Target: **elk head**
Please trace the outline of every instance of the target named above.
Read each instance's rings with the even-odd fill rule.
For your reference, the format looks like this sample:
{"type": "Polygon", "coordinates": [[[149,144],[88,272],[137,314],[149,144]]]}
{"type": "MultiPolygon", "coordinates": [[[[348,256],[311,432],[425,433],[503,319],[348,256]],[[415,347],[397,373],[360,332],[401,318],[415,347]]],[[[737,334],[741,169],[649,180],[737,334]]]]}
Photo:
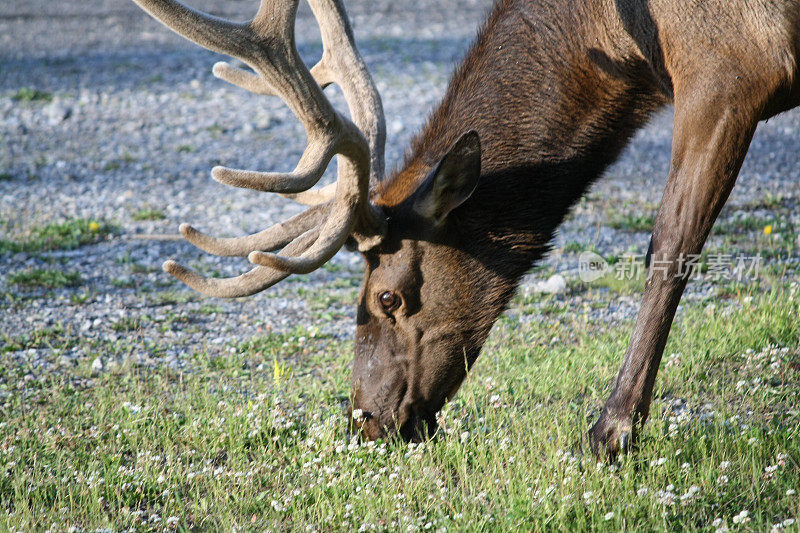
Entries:
{"type": "Polygon", "coordinates": [[[239,58],[253,68],[251,73],[220,62],[213,69],[215,76],[259,95],[278,94],[304,125],[309,144],[292,173],[265,173],[215,167],[212,178],[229,185],[279,193],[312,207],[291,219],[255,234],[238,238],[212,238],[183,223],[179,229],[185,238],[203,250],[218,255],[247,257],[256,267],[237,277],[222,279],[207,278],[172,261],[164,262],[164,270],[198,291],[214,297],[242,297],[266,289],[293,273],[307,273],[325,264],[348,240],[362,252],[366,265],[366,274],[358,305],[353,381],[353,407],[364,435],[372,439],[399,432],[405,439],[419,439],[435,425],[435,414],[455,392],[475,359],[500,308],[494,285],[480,282],[488,268],[460,245],[461,236],[451,214],[470,197],[479,182],[481,155],[478,134],[467,131],[437,163],[412,165],[383,183],[385,126],[381,100],[356,46],[341,0],[308,0],[320,27],[323,44],[323,57],[310,71],[302,62],[295,46],[294,23],[298,0],[262,0],[258,13],[250,23],[236,24],[202,13],[173,0],[133,0],[174,31],[207,48],[239,58]],[[321,90],[331,82],[341,86],[353,121],[336,111],[321,90]],[[337,183],[313,190],[334,155],[339,155],[337,183]],[[397,183],[409,185],[406,192],[398,192],[397,183]]]}

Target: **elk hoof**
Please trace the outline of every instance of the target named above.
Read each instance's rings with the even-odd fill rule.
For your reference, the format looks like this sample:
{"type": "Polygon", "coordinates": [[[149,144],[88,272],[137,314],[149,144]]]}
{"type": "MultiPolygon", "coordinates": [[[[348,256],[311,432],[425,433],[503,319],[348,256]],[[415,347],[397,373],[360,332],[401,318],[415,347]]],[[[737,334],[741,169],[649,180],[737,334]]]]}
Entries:
{"type": "Polygon", "coordinates": [[[604,411],[599,419],[589,431],[589,442],[593,453],[598,459],[610,461],[614,461],[620,453],[627,453],[630,449],[633,439],[632,422],[628,417],[627,419],[613,416],[604,411]]]}

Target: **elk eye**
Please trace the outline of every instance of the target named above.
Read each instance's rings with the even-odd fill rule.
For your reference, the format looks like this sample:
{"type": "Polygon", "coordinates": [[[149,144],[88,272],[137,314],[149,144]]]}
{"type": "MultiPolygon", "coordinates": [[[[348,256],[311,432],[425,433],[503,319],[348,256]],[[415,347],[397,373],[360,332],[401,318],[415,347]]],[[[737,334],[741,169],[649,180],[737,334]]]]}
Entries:
{"type": "Polygon", "coordinates": [[[388,312],[392,311],[398,307],[400,303],[400,297],[393,291],[386,291],[379,295],[379,300],[382,307],[384,311],[388,312]]]}

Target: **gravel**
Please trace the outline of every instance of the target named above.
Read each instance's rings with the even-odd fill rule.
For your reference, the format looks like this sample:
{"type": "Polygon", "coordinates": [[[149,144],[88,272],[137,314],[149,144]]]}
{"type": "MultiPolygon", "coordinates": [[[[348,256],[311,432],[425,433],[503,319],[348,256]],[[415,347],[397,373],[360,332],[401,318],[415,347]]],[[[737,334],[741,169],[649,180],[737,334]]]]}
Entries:
{"type": "MultiPolygon", "coordinates": [[[[136,364],[182,366],[189,355],[203,349],[217,354],[254,335],[308,328],[319,334],[350,337],[354,322],[354,301],[361,273],[360,257],[342,251],[329,268],[291,279],[255,297],[231,301],[204,299],[173,281],[159,269],[163,259],[171,257],[216,275],[235,275],[247,268],[246,262],[212,257],[175,238],[178,223],[186,221],[214,235],[250,234],[299,211],[298,207],[275,196],[221,186],[210,179],[209,170],[215,165],[264,170],[292,169],[304,146],[302,128],[278,99],[253,96],[212,77],[210,68],[220,57],[175,37],[128,2],[97,0],[53,2],[33,1],[0,4],[0,228],[0,239],[18,239],[28,228],[78,217],[110,220],[121,229],[109,240],[72,250],[35,254],[0,254],[0,289],[5,293],[0,314],[0,332],[14,340],[57,325],[78,341],[73,347],[16,351],[17,358],[41,360],[55,368],[86,362],[93,372],[103,372],[128,358],[136,364]],[[84,283],[78,289],[26,290],[5,282],[9,272],[53,267],[80,272],[84,283]],[[93,353],[90,347],[129,341],[134,347],[127,353],[93,353]],[[41,91],[31,102],[18,98],[23,88],[41,91]],[[146,209],[163,214],[162,220],[141,220],[146,209]]],[[[444,91],[451,70],[463,53],[490,3],[485,0],[419,1],[411,5],[385,0],[347,1],[360,47],[383,96],[388,125],[387,166],[397,165],[410,139],[444,91]]],[[[556,237],[556,249],[572,242],[591,244],[603,255],[647,249],[648,233],[614,229],[605,223],[608,208],[652,214],[665,183],[671,138],[671,112],[666,110],[641,131],[619,161],[575,209],[556,237]]],[[[760,126],[723,220],[742,216],[773,217],[774,210],[753,207],[765,195],[781,196],[783,209],[797,227],[800,167],[796,148],[800,133],[800,113],[794,110],[760,126]]],[[[577,254],[557,251],[522,284],[525,293],[556,273],[570,283],[577,278],[577,254]]],[[[301,54],[311,62],[319,52],[319,37],[309,10],[301,8],[296,31],[301,54]]],[[[636,298],[621,295],[593,313],[607,321],[632,318],[638,305],[636,298]]],[[[253,14],[255,1],[235,0],[214,13],[241,20],[253,14]]],[[[710,287],[697,283],[688,297],[706,297],[710,287]]],[[[213,10],[222,3],[198,0],[192,5],[213,10]]],[[[560,299],[575,297],[559,282],[560,299]]],[[[337,91],[328,91],[339,108],[344,104],[337,91]]]]}

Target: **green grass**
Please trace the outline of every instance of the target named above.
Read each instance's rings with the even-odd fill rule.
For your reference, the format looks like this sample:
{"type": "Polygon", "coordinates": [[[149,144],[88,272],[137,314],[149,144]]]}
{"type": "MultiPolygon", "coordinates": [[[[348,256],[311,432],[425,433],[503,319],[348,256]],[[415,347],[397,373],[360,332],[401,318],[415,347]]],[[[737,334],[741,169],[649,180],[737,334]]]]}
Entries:
{"type": "Polygon", "coordinates": [[[147,208],[142,208],[133,213],[130,217],[135,221],[153,221],[162,220],[166,218],[166,216],[163,211],[159,209],[147,208]]]}
{"type": "MultiPolygon", "coordinates": [[[[521,322],[509,316],[500,319],[467,382],[443,413],[438,436],[420,447],[394,442],[361,445],[347,437],[342,409],[349,392],[351,344],[301,329],[285,335],[266,334],[222,349],[220,353],[193,353],[189,372],[128,366],[85,383],[93,353],[70,374],[51,374],[26,389],[0,388],[0,491],[0,529],[36,529],[54,523],[58,529],[111,529],[288,530],[353,531],[365,524],[378,530],[661,530],[715,530],[714,520],[741,531],[762,531],[800,515],[800,438],[800,331],[796,321],[800,291],[787,282],[772,289],[752,285],[709,309],[707,300],[685,304],[668,343],[649,420],[634,454],[610,466],[580,454],[580,443],[607,395],[632,325],[588,322],[570,307],[555,323],[521,322]],[[748,512],[746,525],[733,523],[743,510],[748,512]]],[[[2,384],[19,383],[30,370],[6,355],[0,364],[2,384]]],[[[64,331],[14,341],[16,349],[63,342],[64,331]]],[[[123,321],[126,330],[139,325],[123,321]]]]}
{"type": "Polygon", "coordinates": [[[634,232],[646,231],[648,232],[652,231],[655,217],[651,214],[618,213],[618,212],[611,210],[607,223],[608,226],[617,229],[634,232]]]}
{"type": "Polygon", "coordinates": [[[117,322],[112,323],[111,328],[116,331],[123,332],[135,331],[141,328],[141,320],[138,318],[130,317],[120,318],[117,322]]]}
{"type": "Polygon", "coordinates": [[[163,306],[168,305],[183,304],[189,302],[199,300],[198,294],[187,290],[166,290],[148,295],[147,302],[147,306],[163,306]]]}
{"type": "MultiPolygon", "coordinates": [[[[60,323],[55,326],[37,329],[26,335],[17,337],[12,337],[0,332],[0,353],[5,353],[30,349],[39,349],[44,348],[65,349],[75,345],[76,341],[69,329],[64,328],[60,323]]],[[[8,370],[4,364],[0,369],[0,378],[5,378],[8,370]]]]}
{"type": "Polygon", "coordinates": [[[737,217],[731,217],[719,220],[714,226],[712,233],[719,235],[732,235],[745,233],[753,231],[763,231],[764,227],[771,224],[771,220],[757,217],[750,214],[744,214],[743,216],[737,217]]]}
{"type": "Polygon", "coordinates": [[[14,253],[23,252],[31,253],[74,248],[99,241],[116,232],[116,227],[106,221],[77,218],[62,222],[49,224],[42,226],[34,226],[27,229],[25,234],[15,240],[0,239],[0,252],[10,252],[14,253]]]}
{"type": "Polygon", "coordinates": [[[53,97],[51,93],[37,89],[26,88],[20,88],[11,98],[20,102],[32,102],[39,101],[48,102],[52,101],[53,97]]]}
{"type": "Polygon", "coordinates": [[[50,288],[50,289],[81,286],[82,280],[79,272],[71,271],[67,272],[55,269],[33,269],[9,274],[7,278],[7,283],[30,288],[50,288]]]}

